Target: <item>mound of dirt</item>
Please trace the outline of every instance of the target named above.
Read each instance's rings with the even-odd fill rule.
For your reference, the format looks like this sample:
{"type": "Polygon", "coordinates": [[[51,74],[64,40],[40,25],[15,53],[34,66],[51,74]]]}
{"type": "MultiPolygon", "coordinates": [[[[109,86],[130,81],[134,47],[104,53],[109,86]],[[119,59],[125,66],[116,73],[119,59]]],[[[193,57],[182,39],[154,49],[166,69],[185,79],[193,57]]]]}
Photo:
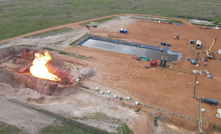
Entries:
{"type": "Polygon", "coordinates": [[[96,72],[95,74],[95,71],[89,68],[84,68],[80,70],[80,74],[85,77],[88,78],[95,76],[96,72]]]}

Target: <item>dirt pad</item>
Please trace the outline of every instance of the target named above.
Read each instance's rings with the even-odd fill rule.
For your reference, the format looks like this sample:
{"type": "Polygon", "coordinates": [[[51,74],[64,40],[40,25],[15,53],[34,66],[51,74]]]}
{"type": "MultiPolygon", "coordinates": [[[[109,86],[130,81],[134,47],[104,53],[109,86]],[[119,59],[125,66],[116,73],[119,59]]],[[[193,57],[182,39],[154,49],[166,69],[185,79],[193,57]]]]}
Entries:
{"type": "MultiPolygon", "coordinates": [[[[114,20],[98,25],[98,28],[92,28],[89,32],[106,38],[111,37],[138,43],[161,47],[161,42],[165,42],[173,46],[169,48],[173,51],[182,53],[183,56],[181,61],[177,61],[173,64],[168,62],[167,65],[172,66],[173,71],[169,68],[161,70],[159,67],[147,69],[143,67],[151,65],[145,61],[137,61],[132,58],[133,56],[85,47],[71,47],[65,50],[65,51],[80,55],[84,55],[88,57],[94,57],[85,60],[64,56],[59,57],[66,62],[62,65],[69,70],[83,70],[83,68],[88,68],[94,71],[96,75],[90,75],[94,73],[88,70],[82,72],[87,74],[85,76],[93,76],[86,79],[79,84],[93,88],[97,87],[101,90],[107,92],[108,90],[112,93],[125,98],[129,96],[132,100],[191,118],[197,119],[197,101],[193,97],[195,82],[195,75],[189,74],[191,69],[208,70],[213,77],[213,80],[200,75],[196,77],[200,83],[196,87],[195,97],[216,99],[221,102],[220,96],[221,92],[219,89],[221,78],[221,70],[218,68],[221,64],[219,60],[221,56],[216,53],[220,47],[220,43],[221,35],[219,30],[209,29],[200,29],[196,26],[191,25],[188,21],[180,19],[184,24],[178,25],[170,25],[166,23],[160,23],[148,20],[132,19],[129,17],[114,20]],[[212,42],[215,37],[219,38],[213,48],[217,60],[211,60],[207,61],[207,66],[201,61],[198,68],[190,63],[186,58],[195,58],[197,53],[200,52],[200,59],[206,55],[202,52],[209,48],[212,42]],[[192,45],[188,45],[191,39],[202,41],[202,48],[198,50],[192,45]],[[125,34],[118,33],[121,28],[127,29],[129,33],[125,34]],[[174,37],[179,34],[181,39],[175,41],[174,37]]],[[[83,89],[77,89],[74,93],[62,98],[51,98],[47,96],[47,99],[40,102],[43,108],[53,111],[57,113],[72,117],[83,117],[83,115],[93,113],[98,111],[114,117],[119,118],[127,123],[130,128],[136,133],[151,133],[152,128],[157,133],[192,133],[182,128],[190,129],[188,130],[198,132],[199,122],[192,121],[181,117],[142,106],[137,106],[133,104],[118,100],[100,94],[96,94],[90,91],[80,91],[83,89]],[[154,128],[154,117],[161,116],[157,128],[154,128]],[[165,121],[177,127],[166,126],[165,121]],[[140,113],[136,114],[133,110],[140,109],[140,113]]],[[[212,125],[220,126],[221,120],[215,117],[217,107],[202,103],[202,107],[207,110],[203,115],[203,130],[207,133],[212,133],[212,125]]],[[[29,95],[24,95],[21,100],[28,100],[29,95]]],[[[33,103],[39,103],[33,99],[29,99],[33,103]]],[[[84,121],[92,125],[92,122],[84,121]]],[[[80,27],[84,30],[87,28],[80,27]]]]}

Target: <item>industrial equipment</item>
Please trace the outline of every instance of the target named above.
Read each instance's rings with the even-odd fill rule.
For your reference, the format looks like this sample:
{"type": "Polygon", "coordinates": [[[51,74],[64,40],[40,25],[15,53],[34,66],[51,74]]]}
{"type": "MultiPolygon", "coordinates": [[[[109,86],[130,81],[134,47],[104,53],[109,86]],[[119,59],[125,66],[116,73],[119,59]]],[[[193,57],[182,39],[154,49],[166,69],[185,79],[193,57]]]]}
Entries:
{"type": "Polygon", "coordinates": [[[190,40],[190,44],[194,44],[196,42],[194,40],[190,40]]]}
{"type": "Polygon", "coordinates": [[[201,41],[199,40],[197,40],[196,45],[196,49],[200,49],[201,47],[201,41]]]}
{"type": "Polygon", "coordinates": [[[179,39],[179,36],[181,35],[178,35],[173,38],[175,39],[179,39]]]}
{"type": "Polygon", "coordinates": [[[216,100],[205,98],[201,100],[203,101],[201,102],[209,103],[207,104],[214,105],[218,105],[218,101],[216,100]]]}
{"type": "Polygon", "coordinates": [[[166,64],[168,57],[162,56],[161,58],[160,67],[161,67],[165,68],[166,66],[166,64]]]}
{"type": "Polygon", "coordinates": [[[187,60],[191,61],[191,64],[196,64],[196,60],[194,59],[188,58],[187,60]]]}
{"type": "Polygon", "coordinates": [[[210,59],[215,59],[214,56],[213,51],[212,53],[212,48],[216,42],[217,38],[216,36],[215,39],[214,39],[212,44],[209,49],[206,50],[206,57],[210,59]]]}
{"type": "Polygon", "coordinates": [[[221,120],[221,109],[218,109],[217,112],[216,117],[220,118],[221,120]]]}
{"type": "Polygon", "coordinates": [[[166,44],[166,42],[161,42],[162,47],[163,46],[166,46],[171,47],[171,45],[170,44],[166,44]]]}
{"type": "Polygon", "coordinates": [[[143,57],[136,57],[136,60],[140,61],[141,60],[145,61],[149,61],[149,58],[143,57]]]}
{"type": "Polygon", "coordinates": [[[151,67],[155,67],[157,63],[157,59],[152,59],[151,62],[151,67]]]}

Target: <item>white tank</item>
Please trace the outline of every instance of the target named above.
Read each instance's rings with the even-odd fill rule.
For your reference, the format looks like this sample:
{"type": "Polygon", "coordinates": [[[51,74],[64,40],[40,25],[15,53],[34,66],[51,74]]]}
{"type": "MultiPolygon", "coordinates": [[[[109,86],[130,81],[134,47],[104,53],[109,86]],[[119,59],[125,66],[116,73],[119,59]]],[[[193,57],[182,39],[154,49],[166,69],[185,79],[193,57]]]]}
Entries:
{"type": "Polygon", "coordinates": [[[105,92],[101,91],[99,92],[102,94],[105,92]]]}
{"type": "Polygon", "coordinates": [[[130,100],[130,97],[127,97],[127,100],[130,100]]]}
{"type": "Polygon", "coordinates": [[[95,90],[98,91],[99,89],[97,86],[95,90]]]}
{"type": "Polygon", "coordinates": [[[111,93],[108,89],[107,93],[110,94],[111,93]]]}
{"type": "Polygon", "coordinates": [[[139,102],[135,102],[136,105],[139,105],[139,102]]]}
{"type": "Polygon", "coordinates": [[[112,95],[115,97],[113,98],[117,98],[117,96],[116,95],[112,95]]]}
{"type": "Polygon", "coordinates": [[[196,81],[196,84],[199,84],[199,81],[196,81]]]}
{"type": "Polygon", "coordinates": [[[198,50],[201,46],[201,41],[199,40],[198,39],[196,43],[196,47],[198,50]]]}

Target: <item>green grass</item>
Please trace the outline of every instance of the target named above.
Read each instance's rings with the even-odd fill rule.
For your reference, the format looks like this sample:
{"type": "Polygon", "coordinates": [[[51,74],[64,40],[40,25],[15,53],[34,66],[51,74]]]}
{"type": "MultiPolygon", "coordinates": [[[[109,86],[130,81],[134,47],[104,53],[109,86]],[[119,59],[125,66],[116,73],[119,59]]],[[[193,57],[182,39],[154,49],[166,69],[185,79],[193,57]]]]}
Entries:
{"type": "Polygon", "coordinates": [[[0,134],[24,134],[24,132],[18,128],[14,126],[0,121],[0,134]]]}
{"type": "Polygon", "coordinates": [[[64,122],[62,122],[58,120],[56,120],[53,125],[48,126],[42,129],[39,134],[62,134],[60,133],[65,134],[95,134],[86,129],[80,128],[68,122],[62,121],[64,122]]]}
{"type": "Polygon", "coordinates": [[[69,44],[73,46],[74,44],[75,46],[77,42],[78,42],[87,36],[89,35],[87,34],[84,35],[78,39],[71,43],[69,44]]]}
{"type": "Polygon", "coordinates": [[[138,112],[141,110],[139,109],[135,110],[135,111],[138,115],[138,112]]]}
{"type": "Polygon", "coordinates": [[[98,112],[93,114],[92,114],[82,117],[78,118],[80,117],[74,117],[73,119],[85,121],[83,120],[91,120],[99,122],[102,121],[106,122],[106,123],[118,125],[117,129],[116,127],[117,133],[124,134],[133,134],[133,131],[130,130],[126,124],[127,123],[125,123],[119,119],[113,117],[107,116],[107,115],[103,113],[98,112]]]}
{"type": "Polygon", "coordinates": [[[180,17],[185,18],[189,17],[193,18],[208,19],[215,21],[215,23],[219,23],[221,20],[220,0],[202,0],[198,1],[188,0],[142,0],[137,1],[131,0],[81,0],[37,0],[14,0],[12,1],[0,1],[0,24],[1,28],[0,33],[0,40],[9,38],[39,30],[65,24],[81,21],[89,19],[101,17],[109,15],[127,13],[142,14],[163,16],[174,17],[180,17]]]}
{"type": "Polygon", "coordinates": [[[221,128],[214,125],[213,124],[213,129],[218,132],[221,132],[221,128]]]}
{"type": "Polygon", "coordinates": [[[159,117],[155,117],[154,120],[154,127],[157,127],[158,125],[158,121],[159,117]]]}
{"type": "Polygon", "coordinates": [[[49,36],[53,36],[59,34],[72,31],[75,29],[71,28],[62,28],[60,29],[52,30],[50,31],[38,34],[36,34],[29,36],[23,37],[26,38],[38,38],[39,37],[40,38],[49,36]]]}
{"type": "Polygon", "coordinates": [[[116,17],[109,17],[105,18],[92,21],[86,22],[81,24],[81,26],[85,26],[86,24],[90,24],[91,22],[100,23],[105,22],[111,20],[115,18],[118,18],[116,17]]]}

